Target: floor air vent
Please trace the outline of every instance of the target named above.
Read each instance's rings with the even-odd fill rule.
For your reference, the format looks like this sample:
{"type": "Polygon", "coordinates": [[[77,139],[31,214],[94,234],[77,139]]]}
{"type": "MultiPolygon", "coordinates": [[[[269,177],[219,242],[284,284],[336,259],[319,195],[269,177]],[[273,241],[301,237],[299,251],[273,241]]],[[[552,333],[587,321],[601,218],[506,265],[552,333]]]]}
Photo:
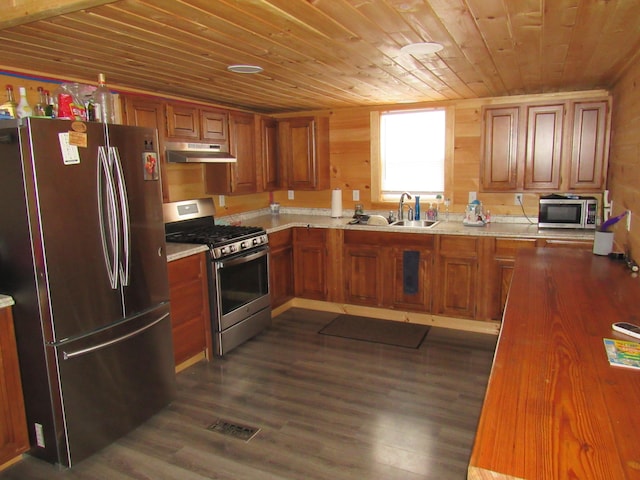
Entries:
{"type": "Polygon", "coordinates": [[[225,420],[219,419],[216,422],[208,426],[207,429],[213,431],[240,439],[246,442],[250,440],[259,432],[259,428],[247,426],[225,420]]]}

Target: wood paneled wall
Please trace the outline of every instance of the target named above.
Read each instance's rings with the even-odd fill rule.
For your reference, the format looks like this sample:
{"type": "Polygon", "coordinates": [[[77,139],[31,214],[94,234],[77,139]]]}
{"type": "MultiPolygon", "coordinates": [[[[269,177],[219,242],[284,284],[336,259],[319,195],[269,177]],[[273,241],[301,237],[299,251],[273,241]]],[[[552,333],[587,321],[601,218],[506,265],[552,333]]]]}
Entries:
{"type": "Polygon", "coordinates": [[[632,256],[636,261],[640,261],[640,64],[636,62],[625,72],[612,90],[613,100],[612,131],[608,177],[608,186],[611,192],[613,201],[613,211],[616,215],[626,209],[632,211],[631,231],[627,232],[625,222],[621,222],[614,227],[616,245],[622,250],[629,249],[632,256]]]}
{"type": "MultiPolygon", "coordinates": [[[[371,201],[370,130],[370,114],[374,107],[365,107],[335,110],[331,112],[330,125],[331,189],[340,188],[343,192],[343,208],[348,211],[357,203],[363,203],[365,210],[396,210],[396,203],[378,204],[371,201]],[[360,190],[360,202],[353,200],[353,190],[360,190]]],[[[452,200],[451,212],[463,212],[468,200],[468,193],[472,191],[479,192],[481,109],[483,105],[538,101],[554,101],[559,98],[588,98],[606,95],[604,90],[595,91],[511,97],[503,97],[401,106],[396,108],[432,107],[438,105],[453,105],[455,118],[454,138],[453,190],[444,194],[452,200]]],[[[172,199],[179,200],[207,196],[204,187],[203,168],[199,165],[173,165],[167,172],[172,199]]],[[[295,191],[293,200],[287,199],[287,191],[283,189],[273,193],[274,200],[285,207],[330,208],[331,190],[315,192],[295,191]]],[[[239,213],[267,207],[269,203],[269,194],[265,192],[251,195],[225,197],[225,207],[221,208],[219,195],[213,196],[219,215],[239,213]]],[[[478,197],[494,215],[522,215],[521,207],[514,205],[513,193],[478,193],[478,197]]],[[[36,87],[40,85],[55,90],[55,80],[48,80],[0,75],[0,86],[12,83],[16,92],[19,86],[27,86],[29,99],[33,105],[37,100],[36,87]]],[[[526,214],[537,218],[538,194],[524,194],[524,203],[526,214]]],[[[307,115],[319,112],[303,112],[295,115],[307,115]]],[[[109,85],[117,91],[118,85],[109,85]]],[[[634,97],[636,104],[640,103],[640,99],[634,97]]],[[[640,135],[636,130],[635,137],[640,135]]]]}

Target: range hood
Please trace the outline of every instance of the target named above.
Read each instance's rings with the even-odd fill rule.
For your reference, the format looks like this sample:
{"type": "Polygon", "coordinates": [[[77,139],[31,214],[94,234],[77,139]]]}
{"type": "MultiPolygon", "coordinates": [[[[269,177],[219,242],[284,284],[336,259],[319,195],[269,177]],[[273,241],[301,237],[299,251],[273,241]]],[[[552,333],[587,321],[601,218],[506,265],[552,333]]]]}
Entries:
{"type": "Polygon", "coordinates": [[[237,161],[235,157],[230,154],[228,150],[228,144],[223,143],[219,144],[190,143],[188,142],[166,142],[165,146],[167,162],[174,163],[232,163],[237,161]]]}

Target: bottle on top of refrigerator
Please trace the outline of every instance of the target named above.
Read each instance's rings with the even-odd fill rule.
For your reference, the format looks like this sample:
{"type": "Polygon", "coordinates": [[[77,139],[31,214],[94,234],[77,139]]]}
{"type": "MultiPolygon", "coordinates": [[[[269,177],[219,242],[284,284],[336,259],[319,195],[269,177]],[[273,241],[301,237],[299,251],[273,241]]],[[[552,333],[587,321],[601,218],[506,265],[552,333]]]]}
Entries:
{"type": "Polygon", "coordinates": [[[43,117],[45,116],[46,100],[43,87],[37,87],[38,95],[38,99],[39,97],[38,103],[34,106],[33,111],[33,116],[43,117]]]}
{"type": "Polygon", "coordinates": [[[96,120],[103,123],[115,123],[115,114],[113,96],[106,86],[105,75],[101,73],[99,76],[99,84],[92,97],[93,99],[96,120]]]}
{"type": "Polygon", "coordinates": [[[0,107],[0,118],[17,118],[17,114],[16,112],[17,108],[17,104],[15,101],[15,99],[12,85],[6,85],[6,101],[0,107]]]}
{"type": "Polygon", "coordinates": [[[53,118],[55,118],[55,106],[53,97],[50,95],[50,91],[48,90],[44,90],[46,102],[45,111],[45,116],[53,118]]]}
{"type": "Polygon", "coordinates": [[[24,118],[29,117],[33,115],[33,110],[28,101],[26,95],[26,87],[19,87],[19,91],[20,97],[17,107],[17,118],[24,118]]]}

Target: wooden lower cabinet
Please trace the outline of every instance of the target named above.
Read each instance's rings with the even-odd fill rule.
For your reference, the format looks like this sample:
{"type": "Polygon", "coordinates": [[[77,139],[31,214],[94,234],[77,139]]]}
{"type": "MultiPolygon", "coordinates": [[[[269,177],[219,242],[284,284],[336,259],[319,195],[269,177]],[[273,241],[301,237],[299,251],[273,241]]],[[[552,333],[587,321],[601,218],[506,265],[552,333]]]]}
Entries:
{"type": "Polygon", "coordinates": [[[462,318],[475,319],[476,313],[479,260],[481,248],[481,238],[470,236],[452,236],[438,235],[439,246],[437,279],[438,293],[435,303],[436,307],[434,313],[462,318]]]}
{"type": "Polygon", "coordinates": [[[211,359],[212,353],[211,326],[209,311],[209,304],[206,251],[198,254],[185,257],[168,263],[168,268],[171,308],[171,315],[174,349],[174,357],[176,366],[204,352],[207,357],[211,359]]]}
{"type": "Polygon", "coordinates": [[[310,228],[295,228],[293,232],[294,248],[294,288],[295,296],[310,299],[327,300],[327,251],[328,229],[310,228]]]}
{"type": "Polygon", "coordinates": [[[501,238],[489,238],[484,241],[491,243],[489,250],[490,252],[490,258],[487,270],[487,284],[490,288],[486,294],[488,297],[488,303],[486,315],[489,319],[496,320],[500,320],[505,307],[514,267],[516,254],[519,249],[528,248],[535,248],[537,245],[537,239],[501,238]]]}
{"type": "Polygon", "coordinates": [[[346,303],[425,312],[431,311],[435,236],[364,231],[346,231],[344,235],[343,262],[344,290],[346,303]]]}
{"type": "Polygon", "coordinates": [[[281,231],[269,234],[269,245],[270,249],[269,258],[269,286],[271,302],[271,307],[275,308],[283,304],[294,296],[294,271],[293,238],[292,229],[286,229],[281,231]]]}
{"type": "MultiPolygon", "coordinates": [[[[383,285],[384,281],[383,272],[384,252],[377,246],[346,243],[344,247],[343,269],[345,285],[345,299],[346,303],[380,307],[384,305],[383,296],[383,285]]],[[[345,239],[349,238],[348,231],[345,239]]]]}
{"type": "Polygon", "coordinates": [[[0,430],[0,467],[29,449],[29,442],[19,366],[12,314],[10,307],[0,308],[0,380],[0,430]]]}
{"type": "Polygon", "coordinates": [[[523,238],[498,238],[486,238],[487,264],[483,276],[484,282],[482,290],[486,300],[480,318],[490,320],[501,320],[506,304],[517,253],[520,249],[531,248],[568,248],[586,250],[593,250],[593,240],[545,239],[523,238]]]}

